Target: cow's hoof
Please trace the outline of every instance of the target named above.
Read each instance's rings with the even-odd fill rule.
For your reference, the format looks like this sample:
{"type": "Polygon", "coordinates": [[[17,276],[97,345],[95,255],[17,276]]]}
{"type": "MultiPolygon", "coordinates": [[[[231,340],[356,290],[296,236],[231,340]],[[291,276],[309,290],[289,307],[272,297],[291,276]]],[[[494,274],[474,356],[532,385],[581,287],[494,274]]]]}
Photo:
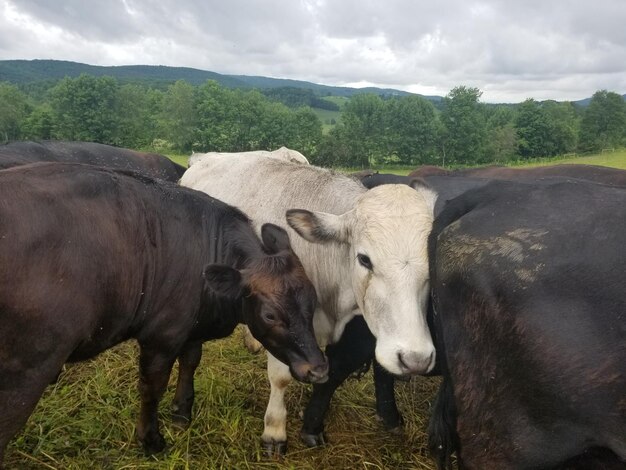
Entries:
{"type": "Polygon", "coordinates": [[[158,432],[153,432],[155,433],[150,433],[144,437],[141,441],[145,454],[149,456],[160,452],[164,450],[166,446],[166,442],[162,435],[158,432]]]}
{"type": "Polygon", "coordinates": [[[310,434],[302,431],[300,435],[302,440],[307,447],[317,447],[325,445],[327,442],[324,433],[320,432],[319,434],[310,434]]]}
{"type": "Polygon", "coordinates": [[[376,419],[383,424],[384,429],[388,432],[395,434],[399,434],[402,432],[404,421],[401,415],[399,415],[393,418],[387,418],[383,417],[376,413],[376,419]]]}
{"type": "Polygon", "coordinates": [[[266,458],[273,459],[278,459],[283,458],[287,451],[287,441],[266,441],[262,440],[262,447],[266,458]]]}
{"type": "Polygon", "coordinates": [[[188,416],[180,415],[181,414],[172,413],[171,417],[172,423],[173,426],[181,430],[185,430],[189,427],[191,420],[192,419],[188,416]]]}
{"type": "Polygon", "coordinates": [[[386,427],[386,431],[389,433],[393,435],[400,435],[402,434],[404,429],[402,425],[400,425],[392,428],[386,427]]]}

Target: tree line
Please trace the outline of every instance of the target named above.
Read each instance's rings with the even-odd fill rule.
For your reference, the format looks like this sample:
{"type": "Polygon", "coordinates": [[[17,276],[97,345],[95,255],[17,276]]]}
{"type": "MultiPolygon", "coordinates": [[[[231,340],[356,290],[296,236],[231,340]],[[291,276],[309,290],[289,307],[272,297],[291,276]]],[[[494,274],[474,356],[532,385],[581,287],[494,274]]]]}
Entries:
{"type": "Polygon", "coordinates": [[[324,101],[307,93],[295,93],[283,90],[279,93],[226,88],[210,80],[196,87],[180,80],[161,90],[144,84],[121,84],[114,78],[83,75],[28,88],[0,82],[0,141],[52,139],[92,141],[131,148],[183,153],[213,151],[231,152],[261,149],[272,150],[283,145],[300,151],[317,164],[328,166],[363,167],[388,164],[417,165],[421,164],[456,165],[498,162],[554,156],[576,152],[587,153],[626,145],[626,103],[620,94],[604,90],[596,91],[586,108],[567,102],[527,100],[517,105],[493,105],[482,103],[480,89],[463,86],[455,87],[439,104],[415,95],[399,97],[357,93],[343,106],[339,123],[324,133],[320,119],[307,103],[324,101]]]}

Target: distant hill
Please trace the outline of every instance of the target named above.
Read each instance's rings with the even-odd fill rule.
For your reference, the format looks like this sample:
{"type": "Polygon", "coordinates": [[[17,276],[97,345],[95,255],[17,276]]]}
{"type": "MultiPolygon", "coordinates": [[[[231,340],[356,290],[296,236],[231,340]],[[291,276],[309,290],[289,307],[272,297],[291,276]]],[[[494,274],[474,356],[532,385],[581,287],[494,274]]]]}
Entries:
{"type": "MultiPolygon", "coordinates": [[[[588,106],[591,100],[591,96],[587,98],[571,102],[574,104],[579,106],[584,107],[588,106]]],[[[622,97],[626,102],[626,94],[623,94],[622,97]]]]}
{"type": "MultiPolygon", "coordinates": [[[[223,86],[231,88],[255,88],[264,90],[278,88],[295,88],[312,90],[320,96],[336,96],[349,97],[359,93],[372,93],[384,96],[404,96],[412,94],[401,90],[371,87],[362,88],[339,87],[323,85],[305,81],[254,76],[238,75],[228,75],[186,67],[153,66],[147,65],[112,66],[97,66],[74,62],[54,60],[2,60],[0,64],[0,81],[7,81],[15,84],[26,85],[43,81],[59,80],[65,77],[76,77],[83,73],[95,76],[112,76],[123,82],[141,82],[164,86],[179,80],[184,80],[193,85],[203,84],[207,80],[214,80],[223,86]]],[[[442,97],[435,96],[423,96],[434,102],[442,101],[442,97]]]]}
{"type": "Polygon", "coordinates": [[[246,83],[239,81],[235,78],[213,72],[183,67],[151,66],[138,65],[124,66],[96,66],[74,62],[53,60],[6,60],[0,62],[0,81],[6,81],[18,84],[27,84],[39,81],[57,80],[67,77],[76,77],[83,73],[95,76],[111,76],[123,81],[143,81],[171,83],[182,79],[194,85],[202,84],[207,80],[216,80],[222,85],[228,87],[247,87],[246,83]]]}

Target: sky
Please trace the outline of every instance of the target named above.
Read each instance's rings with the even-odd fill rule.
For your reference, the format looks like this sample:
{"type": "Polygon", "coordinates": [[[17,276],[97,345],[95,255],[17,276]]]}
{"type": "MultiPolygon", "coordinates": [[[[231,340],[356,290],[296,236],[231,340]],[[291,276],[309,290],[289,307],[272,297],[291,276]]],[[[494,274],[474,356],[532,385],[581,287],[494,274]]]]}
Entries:
{"type": "Polygon", "coordinates": [[[600,88],[626,94],[626,0],[271,0],[0,0],[0,59],[61,59],[97,65],[122,65],[141,64],[191,67],[226,74],[256,75],[304,80],[327,85],[360,87],[371,86],[394,88],[421,94],[445,96],[454,86],[464,85],[481,89],[483,102],[519,102],[529,98],[537,99],[576,100],[589,97],[600,88]]]}

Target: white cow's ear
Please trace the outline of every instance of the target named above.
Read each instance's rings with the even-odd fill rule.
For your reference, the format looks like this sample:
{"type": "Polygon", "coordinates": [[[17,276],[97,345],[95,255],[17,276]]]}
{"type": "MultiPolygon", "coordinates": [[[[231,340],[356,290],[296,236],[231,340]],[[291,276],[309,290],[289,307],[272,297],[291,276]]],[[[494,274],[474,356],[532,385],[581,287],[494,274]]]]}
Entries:
{"type": "Polygon", "coordinates": [[[340,243],[348,243],[351,235],[351,225],[352,211],[339,215],[322,212],[313,212],[301,209],[291,209],[286,212],[287,223],[302,237],[309,242],[318,243],[325,243],[333,241],[340,243]]]}

